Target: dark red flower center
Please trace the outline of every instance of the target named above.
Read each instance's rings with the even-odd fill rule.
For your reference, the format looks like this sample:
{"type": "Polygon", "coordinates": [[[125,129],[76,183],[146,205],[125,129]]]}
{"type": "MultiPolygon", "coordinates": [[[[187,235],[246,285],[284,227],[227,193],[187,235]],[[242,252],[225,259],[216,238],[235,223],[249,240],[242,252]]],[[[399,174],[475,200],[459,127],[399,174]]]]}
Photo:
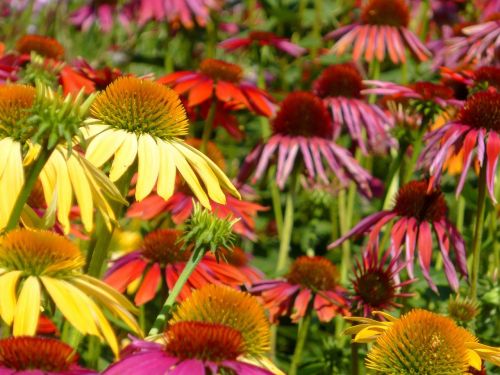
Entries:
{"type": "Polygon", "coordinates": [[[287,277],[288,282],[292,284],[301,285],[314,291],[325,291],[334,290],[337,284],[338,273],[335,266],[326,258],[318,256],[311,257],[305,256],[301,256],[295,260],[287,277]]]}
{"type": "Polygon", "coordinates": [[[386,306],[386,304],[392,301],[394,297],[394,282],[390,274],[381,269],[367,269],[359,275],[356,278],[353,282],[353,286],[357,296],[358,296],[363,303],[368,305],[375,309],[386,306]]]}
{"type": "Polygon", "coordinates": [[[273,130],[275,134],[279,134],[295,136],[331,138],[333,134],[333,127],[329,113],[320,98],[308,92],[295,92],[288,95],[284,100],[272,124],[273,130]]]}
{"type": "Polygon", "coordinates": [[[319,77],[314,83],[314,90],[315,94],[322,98],[329,97],[361,98],[360,92],[363,87],[361,74],[353,64],[346,63],[333,65],[325,69],[319,77]]]}
{"type": "Polygon", "coordinates": [[[234,247],[230,250],[224,249],[226,248],[221,249],[221,254],[225,259],[228,263],[236,267],[243,267],[247,265],[248,263],[248,259],[247,255],[241,248],[237,247],[234,247]]]}
{"type": "Polygon", "coordinates": [[[480,84],[485,83],[490,87],[494,87],[495,89],[500,90],[500,68],[491,66],[485,66],[477,69],[474,73],[475,80],[480,84]]]}
{"type": "Polygon", "coordinates": [[[406,217],[412,217],[416,219],[420,222],[426,221],[433,222],[441,220],[445,215],[447,210],[447,206],[442,192],[438,189],[433,189],[428,192],[428,181],[424,180],[412,181],[402,186],[399,190],[396,199],[396,203],[393,211],[397,213],[398,215],[406,217]]]}
{"type": "Polygon", "coordinates": [[[479,92],[470,96],[466,101],[458,116],[459,123],[460,122],[475,128],[483,128],[495,131],[500,132],[500,93],[492,90],[479,92]]]}
{"type": "Polygon", "coordinates": [[[34,337],[12,337],[0,340],[0,366],[19,371],[34,370],[38,370],[50,372],[61,372],[68,371],[72,364],[76,364],[77,356],[73,348],[62,342],[54,339],[34,337]]]}
{"type": "Polygon", "coordinates": [[[34,209],[44,209],[46,208],[46,204],[42,183],[38,180],[37,180],[28,198],[28,202],[27,202],[30,207],[34,209]]]}
{"type": "Polygon", "coordinates": [[[275,34],[271,32],[263,31],[253,31],[249,33],[248,38],[254,41],[267,42],[269,42],[277,38],[275,34]]]}
{"type": "Polygon", "coordinates": [[[181,252],[182,244],[178,242],[181,234],[181,231],[170,229],[161,229],[150,233],[145,237],[141,251],[142,255],[148,259],[163,265],[167,264],[171,264],[179,262],[184,262],[188,260],[190,256],[190,251],[187,249],[181,252]]]}
{"type": "Polygon", "coordinates": [[[208,76],[216,81],[226,81],[234,83],[237,83],[241,81],[243,74],[243,70],[237,65],[220,60],[208,58],[202,61],[200,65],[200,70],[203,74],[208,76]]]}
{"type": "Polygon", "coordinates": [[[451,88],[445,86],[440,84],[436,84],[429,82],[425,82],[416,82],[410,86],[413,90],[422,96],[423,100],[433,100],[434,98],[449,99],[453,98],[454,92],[451,88]]]}
{"type": "Polygon", "coordinates": [[[195,359],[219,363],[226,360],[234,360],[239,356],[244,353],[244,341],[241,333],[235,329],[225,325],[215,323],[193,322],[179,322],[170,326],[165,333],[167,342],[165,350],[169,353],[181,359],[195,359]]]}
{"type": "Polygon", "coordinates": [[[64,54],[64,47],[56,40],[52,38],[39,35],[25,35],[17,41],[16,45],[16,49],[19,53],[24,54],[30,54],[31,52],[35,52],[40,55],[47,58],[57,59],[61,59],[64,54]]]}
{"type": "Polygon", "coordinates": [[[371,0],[362,8],[361,15],[361,19],[364,24],[393,26],[398,27],[404,27],[408,26],[410,13],[407,5],[404,0],[371,0]]]}

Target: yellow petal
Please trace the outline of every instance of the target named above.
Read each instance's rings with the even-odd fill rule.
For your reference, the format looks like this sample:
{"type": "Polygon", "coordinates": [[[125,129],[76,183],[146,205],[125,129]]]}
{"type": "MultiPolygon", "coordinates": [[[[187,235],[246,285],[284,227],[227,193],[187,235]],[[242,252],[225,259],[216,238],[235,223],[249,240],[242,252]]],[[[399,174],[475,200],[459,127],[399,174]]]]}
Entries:
{"type": "Polygon", "coordinates": [[[137,155],[137,151],[138,147],[137,142],[137,138],[135,134],[128,133],[119,149],[116,151],[112,166],[109,175],[110,181],[117,181],[128,169],[133,163],[137,155]]]}
{"type": "Polygon", "coordinates": [[[19,278],[21,274],[21,271],[12,271],[0,276],[0,289],[2,292],[2,298],[0,298],[0,313],[2,318],[7,325],[11,325],[14,317],[17,301],[16,293],[17,285],[19,278]]]}
{"type": "Polygon", "coordinates": [[[380,334],[384,333],[385,330],[379,328],[371,327],[367,327],[356,334],[353,340],[354,342],[361,343],[367,343],[371,342],[381,335],[380,334]]]}
{"type": "Polygon", "coordinates": [[[150,194],[156,183],[158,176],[160,165],[159,156],[159,150],[156,142],[149,134],[143,134],[139,137],[138,146],[138,177],[135,196],[137,201],[140,201],[150,194]]]}
{"type": "Polygon", "coordinates": [[[214,201],[221,204],[226,204],[226,197],[221,188],[219,180],[206,161],[209,158],[200,152],[196,153],[185,147],[183,143],[173,143],[172,145],[183,154],[190,164],[192,166],[203,181],[210,197],[214,201]]]}
{"type": "Polygon", "coordinates": [[[172,196],[175,188],[176,168],[173,156],[170,152],[170,150],[166,144],[162,141],[158,143],[160,155],[160,170],[158,179],[157,190],[158,195],[167,200],[172,196]]]}
{"type": "Polygon", "coordinates": [[[33,276],[29,276],[24,282],[17,303],[14,318],[14,323],[13,332],[14,336],[35,335],[40,313],[40,299],[41,295],[40,284],[37,278],[33,276]]]}
{"type": "Polygon", "coordinates": [[[57,217],[63,228],[65,233],[68,233],[70,229],[69,215],[72,206],[73,194],[71,183],[65,159],[62,152],[66,152],[66,150],[62,151],[60,149],[56,149],[47,162],[53,165],[57,175],[56,179],[57,201],[57,217]]]}
{"type": "Polygon", "coordinates": [[[380,315],[385,318],[388,322],[393,322],[399,319],[389,314],[382,311],[373,311],[373,315],[380,315]]]}
{"type": "Polygon", "coordinates": [[[97,167],[100,167],[114,155],[116,151],[121,145],[126,135],[126,133],[122,131],[117,131],[112,129],[108,129],[95,136],[91,141],[86,152],[85,158],[90,162],[97,167]]]}
{"type": "Polygon", "coordinates": [[[482,361],[480,356],[473,350],[468,349],[467,352],[468,356],[469,366],[471,366],[477,370],[479,370],[480,371],[482,367],[482,361]]]}
{"type": "Polygon", "coordinates": [[[2,207],[0,211],[0,228],[5,227],[10,217],[11,212],[14,206],[18,196],[24,184],[24,172],[21,151],[21,145],[17,142],[13,142],[10,146],[9,154],[6,159],[3,173],[0,179],[0,204],[2,207]]]}
{"type": "Polygon", "coordinates": [[[13,144],[13,140],[9,137],[7,137],[0,140],[0,179],[2,176],[4,171],[7,164],[8,158],[10,154],[11,146],[13,144]]]}
{"type": "Polygon", "coordinates": [[[85,140],[88,140],[105,131],[109,129],[111,127],[108,125],[103,125],[100,123],[96,124],[92,123],[92,119],[89,119],[85,121],[86,125],[80,128],[81,131],[85,140]]]}
{"type": "Polygon", "coordinates": [[[75,193],[76,199],[80,209],[81,218],[85,228],[89,233],[92,229],[93,225],[93,209],[94,211],[93,203],[92,192],[84,170],[72,154],[67,161],[67,167],[72,186],[75,193]]]}

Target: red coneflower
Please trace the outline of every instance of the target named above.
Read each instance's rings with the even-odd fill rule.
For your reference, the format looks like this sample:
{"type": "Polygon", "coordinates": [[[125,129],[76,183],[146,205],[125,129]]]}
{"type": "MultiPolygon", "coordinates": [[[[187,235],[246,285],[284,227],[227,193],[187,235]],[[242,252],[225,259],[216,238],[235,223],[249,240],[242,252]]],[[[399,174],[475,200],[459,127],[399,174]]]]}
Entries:
{"type": "Polygon", "coordinates": [[[438,291],[429,274],[433,245],[433,230],[438,241],[443,259],[445,272],[450,285],[454,290],[458,290],[458,278],[450,256],[451,250],[455,255],[455,262],[461,274],[467,276],[465,244],[463,239],[457,229],[446,217],[447,206],[442,192],[438,189],[428,190],[429,182],[425,180],[412,181],[402,186],[398,192],[394,206],[392,210],[378,212],[367,217],[361,221],[345,235],[329,245],[329,249],[336,247],[346,240],[369,231],[368,249],[379,247],[379,235],[383,227],[387,226],[387,230],[391,230],[391,242],[390,247],[391,255],[395,258],[399,258],[401,245],[405,244],[406,250],[406,267],[410,277],[414,278],[413,266],[415,250],[418,250],[418,256],[420,267],[425,278],[432,289],[438,291]]]}
{"type": "Polygon", "coordinates": [[[392,120],[376,105],[367,103],[363,99],[362,91],[364,87],[361,74],[354,64],[347,63],[333,65],[325,69],[313,85],[314,93],[319,96],[330,110],[332,115],[335,135],[340,132],[341,127],[345,127],[350,136],[359,146],[365,154],[370,150],[384,151],[395,145],[395,140],[388,134],[392,125],[392,120]]]}
{"type": "MultiPolygon", "coordinates": [[[[182,244],[178,242],[182,232],[171,229],[160,229],[146,235],[142,247],[115,260],[113,264],[106,273],[104,280],[119,291],[124,292],[129,285],[138,280],[142,280],[135,295],[134,301],[138,306],[152,300],[160,289],[162,284],[162,273],[168,290],[173,288],[191,254],[189,248],[181,252],[182,244]]],[[[211,258],[207,258],[208,261],[202,260],[187,281],[179,295],[179,300],[183,300],[191,294],[191,289],[199,288],[205,284],[224,283],[235,286],[243,285],[246,281],[246,277],[234,267],[228,264],[221,264],[216,269],[211,267],[211,258]]]]}
{"type": "Polygon", "coordinates": [[[283,188],[294,168],[304,168],[309,177],[312,181],[318,176],[325,184],[330,181],[325,169],[329,169],[338,179],[342,185],[347,186],[351,180],[355,181],[361,190],[368,195],[371,194],[369,184],[372,178],[368,172],[362,168],[346,149],[338,145],[332,140],[333,134],[333,124],[330,116],[321,99],[308,92],[295,92],[288,95],[282,103],[279,112],[272,123],[273,135],[263,144],[259,144],[246,158],[238,179],[243,182],[255,170],[253,182],[262,178],[271,162],[277,162],[276,180],[279,187],[283,188]]]}
{"type": "MultiPolygon", "coordinates": [[[[229,251],[223,248],[220,252],[220,256],[230,265],[238,269],[247,279],[246,284],[250,285],[260,281],[264,278],[263,272],[249,263],[253,256],[238,247],[234,247],[229,251]]],[[[221,264],[225,268],[223,263],[218,262],[215,255],[210,252],[207,256],[206,262],[211,262],[211,268],[214,269],[220,268],[221,264]]],[[[225,269],[221,269],[220,274],[226,273],[225,269]]]]}
{"type": "Polygon", "coordinates": [[[293,322],[297,322],[304,317],[311,302],[320,321],[327,322],[338,314],[349,315],[347,291],[338,284],[338,274],[336,268],[328,259],[318,256],[313,257],[301,256],[295,260],[285,278],[276,280],[258,282],[253,285],[249,292],[261,296],[265,307],[269,310],[271,320],[275,322],[281,316],[290,316],[293,322]]]}
{"type": "Polygon", "coordinates": [[[46,58],[57,60],[63,59],[64,53],[64,47],[56,40],[52,38],[44,36],[31,34],[33,35],[26,35],[22,37],[18,40],[16,44],[16,48],[17,52],[23,55],[29,56],[32,51],[46,58]]]}
{"type": "Polygon", "coordinates": [[[426,61],[431,54],[413,32],[408,29],[410,14],[408,6],[404,0],[370,0],[362,7],[360,21],[333,31],[325,37],[338,40],[330,51],[338,55],[343,55],[347,49],[353,46],[353,59],[358,60],[363,57],[366,61],[370,62],[375,59],[381,62],[384,61],[387,53],[394,64],[406,63],[405,47],[419,60],[426,61]]]}

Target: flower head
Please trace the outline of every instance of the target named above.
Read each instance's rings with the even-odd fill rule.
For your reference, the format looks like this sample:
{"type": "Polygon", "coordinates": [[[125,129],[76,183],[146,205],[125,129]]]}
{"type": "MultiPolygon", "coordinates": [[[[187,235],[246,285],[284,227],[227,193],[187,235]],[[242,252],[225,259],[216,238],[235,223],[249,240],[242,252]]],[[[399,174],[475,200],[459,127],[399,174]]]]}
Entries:
{"type": "Polygon", "coordinates": [[[268,31],[255,30],[248,33],[247,37],[234,37],[223,41],[218,45],[227,51],[231,52],[238,49],[255,45],[262,47],[263,46],[272,46],[292,56],[297,57],[305,53],[306,49],[289,41],[288,39],[280,37],[273,33],[268,31]]]}
{"type": "Polygon", "coordinates": [[[17,41],[16,46],[16,50],[21,54],[25,55],[29,55],[33,52],[41,56],[55,60],[59,60],[63,58],[64,54],[64,47],[56,40],[52,38],[44,36],[31,34],[33,35],[26,35],[22,37],[17,41]]]}
{"type": "Polygon", "coordinates": [[[407,27],[410,19],[410,12],[408,6],[404,0],[370,0],[365,4],[361,10],[361,20],[363,24],[376,25],[382,25],[400,27],[407,27]]]}
{"type": "Polygon", "coordinates": [[[321,98],[341,96],[347,98],[361,98],[361,91],[363,88],[363,78],[357,68],[352,64],[347,63],[345,64],[335,64],[325,69],[314,83],[314,92],[321,98]]]}
{"type": "Polygon", "coordinates": [[[2,137],[11,137],[12,139],[25,141],[27,135],[30,135],[26,123],[35,101],[36,91],[34,87],[25,85],[12,84],[14,85],[8,85],[0,86],[0,133],[2,137]]]}
{"type": "Polygon", "coordinates": [[[243,72],[242,68],[235,64],[230,63],[220,60],[209,58],[203,60],[200,64],[199,69],[201,73],[209,77],[215,81],[225,81],[237,84],[242,80],[243,76],[243,72]]]}
{"type": "Polygon", "coordinates": [[[299,285],[314,291],[329,290],[334,290],[337,285],[338,275],[336,268],[328,259],[317,256],[315,257],[301,256],[293,263],[289,272],[286,277],[287,281],[292,284],[299,285]]]}
{"type": "Polygon", "coordinates": [[[426,221],[431,223],[442,220],[446,217],[447,207],[443,193],[438,189],[428,190],[428,182],[422,179],[417,181],[412,181],[402,186],[396,195],[395,204],[393,209],[396,214],[403,217],[414,218],[420,222],[426,221]]]}
{"type": "Polygon", "coordinates": [[[450,297],[448,304],[448,314],[451,318],[460,323],[464,324],[472,321],[480,312],[479,305],[477,302],[465,297],[465,298],[456,295],[455,299],[450,297]]]}

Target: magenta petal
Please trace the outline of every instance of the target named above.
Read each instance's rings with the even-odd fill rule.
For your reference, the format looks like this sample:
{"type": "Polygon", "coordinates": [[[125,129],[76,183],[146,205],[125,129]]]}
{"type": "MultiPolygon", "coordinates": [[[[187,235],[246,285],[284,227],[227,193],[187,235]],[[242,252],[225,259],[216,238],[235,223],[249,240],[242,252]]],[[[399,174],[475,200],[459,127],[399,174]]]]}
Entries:
{"type": "Polygon", "coordinates": [[[431,278],[429,273],[431,260],[432,256],[432,233],[430,225],[427,221],[422,221],[419,226],[417,242],[418,241],[419,262],[424,276],[433,291],[438,292],[436,285],[433,282],[431,278]]]}
{"type": "Polygon", "coordinates": [[[273,373],[263,368],[258,367],[251,364],[241,362],[237,361],[223,361],[222,365],[235,371],[236,374],[241,375],[272,375],[273,373]]]}
{"type": "Polygon", "coordinates": [[[452,289],[456,292],[458,291],[459,283],[457,275],[454,267],[449,256],[450,242],[445,229],[440,222],[434,222],[434,228],[439,244],[443,260],[444,267],[446,276],[452,289]]]}
{"type": "Polygon", "coordinates": [[[113,364],[104,371],[102,375],[142,375],[163,374],[167,374],[167,372],[179,359],[167,355],[163,350],[162,350],[148,352],[135,354],[125,358],[113,364]]]}
{"type": "Polygon", "coordinates": [[[498,158],[500,153],[500,138],[495,131],[489,131],[486,148],[487,159],[486,168],[487,168],[486,173],[487,185],[490,197],[494,203],[497,203],[494,190],[494,186],[496,174],[496,170],[498,162],[498,158]]]}
{"type": "MultiPolygon", "coordinates": [[[[205,366],[202,361],[194,359],[189,360],[184,360],[178,364],[175,368],[167,372],[168,375],[206,375],[205,366]]],[[[153,375],[150,373],[146,375],[153,375]]]]}

